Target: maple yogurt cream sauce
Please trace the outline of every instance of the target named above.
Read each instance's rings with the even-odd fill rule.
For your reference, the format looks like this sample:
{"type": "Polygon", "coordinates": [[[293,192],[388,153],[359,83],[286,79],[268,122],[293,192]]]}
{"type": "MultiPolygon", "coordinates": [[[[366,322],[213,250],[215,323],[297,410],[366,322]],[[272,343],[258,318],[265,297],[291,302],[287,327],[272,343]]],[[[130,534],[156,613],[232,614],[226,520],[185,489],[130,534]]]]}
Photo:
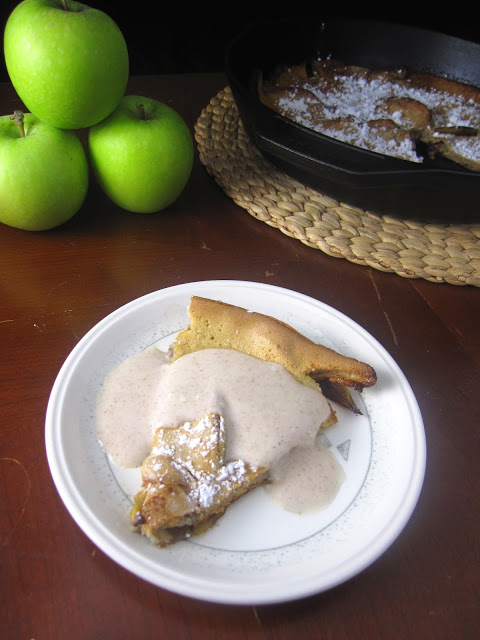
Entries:
{"type": "Polygon", "coordinates": [[[330,406],[321,392],[300,383],[279,364],[263,361],[232,349],[205,349],[185,355],[171,363],[167,354],[153,346],[128,358],[108,375],[99,394],[97,409],[98,437],[105,450],[115,464],[129,468],[139,467],[150,452],[157,427],[172,428],[211,413],[223,414],[226,431],[226,462],[241,460],[253,467],[268,467],[272,484],[266,485],[267,493],[277,504],[290,511],[303,512],[324,506],[332,500],[344,480],[343,469],[331,452],[315,439],[320,426],[330,415],[330,406]]]}

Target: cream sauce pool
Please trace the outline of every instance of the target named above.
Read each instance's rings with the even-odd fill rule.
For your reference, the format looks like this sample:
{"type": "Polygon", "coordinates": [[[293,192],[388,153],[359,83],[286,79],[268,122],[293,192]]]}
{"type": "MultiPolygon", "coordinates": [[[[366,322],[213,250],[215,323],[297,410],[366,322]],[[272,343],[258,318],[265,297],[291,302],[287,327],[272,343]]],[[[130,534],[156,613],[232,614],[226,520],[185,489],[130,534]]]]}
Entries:
{"type": "Polygon", "coordinates": [[[271,484],[267,485],[267,492],[274,501],[289,511],[302,512],[327,505],[336,494],[343,480],[343,469],[331,452],[316,440],[319,427],[330,415],[330,406],[321,392],[301,384],[279,364],[263,361],[231,349],[208,349],[185,355],[170,364],[167,355],[153,346],[128,358],[108,375],[99,394],[97,408],[98,438],[113,462],[120,466],[133,468],[139,467],[150,451],[157,427],[172,428],[212,412],[224,415],[226,432],[226,462],[241,460],[253,467],[269,467],[271,484]]]}

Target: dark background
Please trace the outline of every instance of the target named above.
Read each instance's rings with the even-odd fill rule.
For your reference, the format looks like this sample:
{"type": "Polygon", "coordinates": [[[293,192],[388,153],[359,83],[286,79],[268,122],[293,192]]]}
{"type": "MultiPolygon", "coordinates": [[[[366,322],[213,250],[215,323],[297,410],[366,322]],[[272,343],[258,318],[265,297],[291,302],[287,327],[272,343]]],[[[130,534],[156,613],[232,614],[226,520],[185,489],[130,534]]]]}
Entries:
{"type": "MultiPolygon", "coordinates": [[[[229,42],[244,26],[259,20],[297,15],[320,19],[322,15],[319,9],[321,2],[294,1],[282,9],[271,3],[249,0],[235,4],[229,2],[207,3],[196,3],[194,9],[174,0],[167,2],[132,0],[127,5],[124,1],[96,0],[86,3],[104,11],[111,16],[122,30],[129,49],[131,75],[219,71],[224,70],[224,53],[229,42]]],[[[450,3],[441,6],[436,3],[427,2],[423,4],[409,0],[394,3],[365,0],[365,2],[347,2],[332,3],[334,10],[325,11],[324,16],[374,18],[431,29],[477,42],[480,40],[480,28],[477,21],[464,4],[455,6],[450,3]]],[[[1,13],[2,33],[10,12],[18,4],[18,0],[1,0],[1,13]]],[[[8,81],[2,54],[2,63],[0,69],[0,81],[8,81]]]]}

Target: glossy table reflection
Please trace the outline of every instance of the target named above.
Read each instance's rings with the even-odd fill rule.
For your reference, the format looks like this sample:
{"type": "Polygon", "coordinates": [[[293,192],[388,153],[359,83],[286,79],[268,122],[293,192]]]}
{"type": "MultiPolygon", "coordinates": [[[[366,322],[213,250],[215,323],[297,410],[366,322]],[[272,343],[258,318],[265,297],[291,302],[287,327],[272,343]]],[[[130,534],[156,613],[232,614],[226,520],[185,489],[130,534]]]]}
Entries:
{"type": "MultiPolygon", "coordinates": [[[[155,638],[203,639],[220,638],[304,638],[470,639],[478,633],[478,603],[480,519],[479,431],[480,413],[476,403],[480,381],[479,289],[406,279],[329,257],[252,218],[223,193],[196,158],[192,179],[178,201],[162,214],[138,215],[119,210],[92,184],[84,207],[69,223],[46,233],[29,233],[0,225],[0,313],[2,419],[0,425],[0,599],[0,636],[9,640],[155,638]],[[241,607],[209,604],[173,594],[142,581],[116,565],[90,542],[68,514],[51,480],[44,447],[44,420],[49,394],[58,371],[72,348],[98,321],[118,307],[142,295],[175,284],[208,279],[236,279],[268,283],[296,290],[333,306],[363,326],[390,352],[407,376],[422,411],[427,439],[427,473],[418,506],[402,535],[374,565],[350,581],[326,593],[279,606],[241,607]]],[[[192,129],[201,110],[226,83],[222,74],[137,77],[130,80],[129,92],[161,99],[180,112],[192,129]]],[[[1,113],[6,114],[21,106],[10,85],[0,85],[1,113]]]]}

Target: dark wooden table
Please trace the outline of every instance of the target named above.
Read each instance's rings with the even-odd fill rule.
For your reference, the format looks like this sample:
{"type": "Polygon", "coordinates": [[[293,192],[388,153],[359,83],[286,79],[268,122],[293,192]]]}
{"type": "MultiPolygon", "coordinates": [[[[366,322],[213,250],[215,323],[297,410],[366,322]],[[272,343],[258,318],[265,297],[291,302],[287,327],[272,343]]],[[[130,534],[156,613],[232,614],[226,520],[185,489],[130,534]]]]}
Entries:
{"type": "MultiPolygon", "coordinates": [[[[93,185],[81,211],[67,224],[50,232],[30,233],[0,225],[0,329],[1,343],[0,500],[0,638],[7,640],[141,639],[296,638],[472,639],[478,637],[480,564],[480,464],[478,390],[480,386],[480,292],[475,288],[405,279],[325,255],[252,218],[225,195],[197,159],[190,182],[178,201],[162,214],[136,215],[117,209],[93,185]],[[48,468],[44,442],[45,411],[54,380],[68,353],[99,320],[120,306],[148,292],[189,281],[227,278],[270,283],[305,293],[345,313],[369,331],[396,359],[414,390],[423,415],[427,441],[427,468],[423,490],[416,510],[400,537],[368,570],[331,591],[279,606],[246,606],[214,605],[173,594],[142,581],[117,565],[93,545],[69,515],[57,493],[48,468]]],[[[221,74],[132,78],[128,92],[159,98],[180,112],[192,128],[202,109],[226,82],[221,74]]],[[[11,113],[19,103],[10,85],[0,85],[1,113],[11,113]]]]}

